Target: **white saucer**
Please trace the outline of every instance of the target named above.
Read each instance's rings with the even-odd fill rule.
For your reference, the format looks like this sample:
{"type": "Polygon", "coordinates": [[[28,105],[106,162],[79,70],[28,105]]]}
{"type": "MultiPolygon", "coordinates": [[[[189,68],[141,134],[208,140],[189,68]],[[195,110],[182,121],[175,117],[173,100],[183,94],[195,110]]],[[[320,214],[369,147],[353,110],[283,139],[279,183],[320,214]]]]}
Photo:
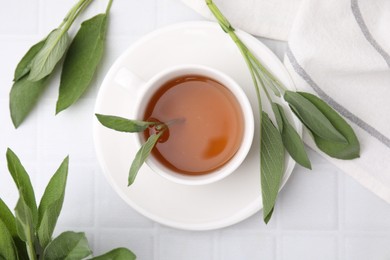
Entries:
{"type": "MultiPolygon", "coordinates": [[[[255,116],[255,135],[252,147],[245,161],[233,174],[219,182],[202,186],[189,186],[172,183],[152,172],[146,164],[142,167],[132,187],[127,187],[127,180],[130,164],[136,153],[134,135],[114,131],[104,127],[94,120],[94,140],[98,158],[108,180],[118,194],[132,207],[145,216],[164,225],[187,230],[206,230],[220,228],[234,224],[250,216],[262,208],[259,156],[259,121],[258,106],[254,89],[249,72],[243,59],[236,46],[217,24],[209,22],[192,22],[172,26],[151,33],[134,44],[121,55],[110,69],[103,82],[96,103],[95,112],[98,113],[129,117],[133,114],[132,110],[137,90],[131,88],[131,82],[127,82],[126,71],[130,71],[146,80],[158,72],[168,67],[181,64],[202,64],[222,71],[229,75],[241,85],[250,100],[255,116]]],[[[292,81],[278,58],[258,40],[246,33],[238,31],[238,35],[248,46],[289,89],[294,89],[292,81]]],[[[286,169],[283,181],[283,186],[291,173],[296,162],[286,155],[286,169]]],[[[301,132],[301,124],[290,116],[297,129],[301,132]]],[[[269,106],[265,106],[265,110],[272,114],[269,106]]]]}

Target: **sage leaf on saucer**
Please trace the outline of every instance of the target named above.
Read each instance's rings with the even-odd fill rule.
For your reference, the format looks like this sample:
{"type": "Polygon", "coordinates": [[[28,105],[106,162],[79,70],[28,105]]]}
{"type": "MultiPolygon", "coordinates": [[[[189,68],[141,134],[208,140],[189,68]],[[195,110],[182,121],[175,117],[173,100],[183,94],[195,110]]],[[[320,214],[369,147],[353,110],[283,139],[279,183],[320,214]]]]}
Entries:
{"type": "Polygon", "coordinates": [[[145,130],[150,126],[155,125],[158,123],[156,122],[151,122],[127,119],[122,117],[106,115],[99,114],[95,114],[99,122],[104,126],[111,129],[122,132],[126,132],[130,133],[141,132],[145,130]]]}
{"type": "Polygon", "coordinates": [[[38,210],[39,222],[37,233],[39,242],[41,247],[44,248],[51,242],[52,236],[54,230],[59,216],[61,211],[64,199],[67,176],[68,171],[69,157],[66,157],[56,172],[52,177],[47,186],[41,199],[38,210]]]}
{"type": "MultiPolygon", "coordinates": [[[[283,144],[290,154],[292,158],[305,167],[310,168],[311,166],[304,148],[302,141],[292,126],[283,117],[284,112],[276,106],[268,90],[271,90],[276,98],[281,98],[280,93],[289,104],[292,111],[298,118],[310,131],[318,148],[330,156],[341,159],[354,159],[358,157],[360,148],[359,142],[351,126],[328,105],[319,98],[307,93],[289,91],[283,83],[275,76],[267,68],[251,51],[241,40],[235,32],[234,28],[229,22],[212,0],[205,0],[207,6],[218,22],[221,27],[230,37],[240,51],[246,63],[253,81],[257,96],[260,113],[260,133],[264,127],[263,124],[269,120],[262,120],[262,98],[260,95],[260,87],[264,90],[265,96],[272,107],[282,138],[283,144]]],[[[264,219],[267,223],[274,209],[270,207],[274,195],[274,190],[263,191],[263,204],[268,206],[264,210],[264,219]],[[266,193],[271,191],[271,195],[266,193]]],[[[266,168],[261,167],[260,173],[263,187],[263,180],[267,180],[269,173],[266,168]]],[[[261,149],[261,153],[269,151],[262,149],[264,140],[260,140],[261,149]]]]}
{"type": "Polygon", "coordinates": [[[273,124],[268,115],[263,111],[262,122],[261,145],[260,161],[261,171],[261,183],[263,202],[263,217],[265,222],[268,223],[272,215],[284,172],[284,149],[281,136],[277,128],[273,124]]]}
{"type": "Polygon", "coordinates": [[[282,106],[276,103],[272,104],[273,111],[277,120],[276,120],[278,124],[280,133],[281,133],[283,144],[286,149],[293,159],[302,166],[306,168],[311,169],[311,164],[306,152],[303,142],[301,138],[294,128],[289,122],[285,114],[282,106]]]}
{"type": "Polygon", "coordinates": [[[140,148],[136,154],[136,155],[131,165],[128,178],[128,186],[130,186],[134,181],[139,170],[149,155],[161,136],[164,132],[164,130],[163,130],[156,134],[150,135],[148,139],[140,148]]]}
{"type": "Polygon", "coordinates": [[[332,124],[323,114],[318,108],[298,92],[286,91],[284,95],[284,98],[294,110],[293,110],[299,117],[307,127],[317,135],[326,140],[337,142],[346,143],[346,139],[332,124]]]}
{"type": "Polygon", "coordinates": [[[43,253],[43,259],[83,259],[88,256],[92,255],[92,252],[90,248],[86,237],[84,233],[80,232],[78,233],[70,231],[67,231],[62,233],[51,242],[45,249],[43,253]]]}
{"type": "Polygon", "coordinates": [[[86,90],[91,82],[100,61],[103,55],[105,37],[107,29],[107,14],[103,13],[83,22],[80,28],[70,46],[63,64],[59,91],[59,95],[56,108],[56,114],[67,108],[77,101],[86,90]]]}
{"type": "Polygon", "coordinates": [[[90,260],[106,260],[110,259],[115,260],[135,260],[136,258],[135,254],[133,253],[129,250],[125,248],[116,248],[100,256],[94,257],[90,260]]]}
{"type": "Polygon", "coordinates": [[[14,81],[17,81],[30,72],[31,67],[31,63],[36,55],[41,50],[45,43],[46,39],[47,38],[45,38],[31,47],[18,64],[15,70],[14,77],[14,81]]]}
{"type": "Polygon", "coordinates": [[[335,158],[347,160],[357,158],[360,156],[360,145],[356,135],[351,127],[341,116],[322,100],[316,96],[309,93],[299,92],[302,96],[308,100],[319,109],[324,116],[330,120],[335,128],[346,138],[347,142],[334,142],[324,139],[316,134],[314,131],[311,131],[313,137],[316,144],[319,149],[328,155],[335,158]]]}
{"type": "MultiPolygon", "coordinates": [[[[28,174],[21,163],[19,159],[16,155],[11,149],[7,149],[7,153],[6,153],[8,169],[20,193],[21,199],[21,208],[25,203],[30,210],[31,214],[32,222],[35,228],[38,222],[38,212],[35,198],[35,194],[28,174]]],[[[27,212],[25,209],[23,212],[27,212]]]]}
{"type": "Polygon", "coordinates": [[[35,56],[31,62],[31,67],[30,72],[28,78],[29,81],[37,81],[45,77],[51,73],[56,65],[58,63],[65,53],[69,44],[69,37],[67,32],[61,29],[54,29],[48,36],[43,46],[35,56]]]}

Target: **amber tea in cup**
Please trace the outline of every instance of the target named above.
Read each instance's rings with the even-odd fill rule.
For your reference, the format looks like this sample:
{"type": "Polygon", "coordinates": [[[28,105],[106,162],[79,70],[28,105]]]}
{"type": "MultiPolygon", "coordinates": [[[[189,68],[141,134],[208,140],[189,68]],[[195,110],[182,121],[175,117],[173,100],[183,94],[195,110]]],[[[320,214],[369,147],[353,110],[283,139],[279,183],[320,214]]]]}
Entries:
{"type": "MultiPolygon", "coordinates": [[[[254,123],[253,112],[249,100],[240,86],[230,77],[218,70],[200,65],[178,65],[161,71],[145,82],[135,75],[128,73],[129,78],[138,89],[134,89],[134,94],[138,96],[136,103],[133,117],[145,121],[159,121],[169,125],[163,132],[151,154],[146,160],[146,164],[156,173],[170,181],[180,184],[193,185],[205,185],[221,180],[231,174],[241,165],[249,151],[252,143],[254,132],[254,123]]],[[[161,127],[153,126],[139,134],[135,140],[139,148],[153,134],[161,131],[161,127]]]]}
{"type": "MultiPolygon", "coordinates": [[[[163,84],[155,92],[147,102],[143,120],[148,121],[172,122],[162,136],[152,151],[152,155],[163,165],[175,172],[188,175],[200,175],[209,173],[219,168],[229,161],[236,153],[240,147],[244,131],[244,125],[243,112],[234,94],[226,87],[214,79],[201,75],[183,75],[169,80],[163,84]]],[[[145,133],[145,140],[157,130],[151,126],[145,133]]]]}

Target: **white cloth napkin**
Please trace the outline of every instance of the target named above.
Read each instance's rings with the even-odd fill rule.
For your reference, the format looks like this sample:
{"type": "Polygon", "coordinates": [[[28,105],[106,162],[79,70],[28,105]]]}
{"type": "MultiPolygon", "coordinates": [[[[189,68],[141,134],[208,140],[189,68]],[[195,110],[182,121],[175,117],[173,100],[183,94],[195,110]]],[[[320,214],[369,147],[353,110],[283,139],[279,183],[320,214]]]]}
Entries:
{"type": "MultiPolygon", "coordinates": [[[[347,119],[354,129],[361,143],[361,158],[349,161],[337,160],[324,155],[329,160],[370,190],[385,200],[390,204],[390,0],[330,0],[274,1],[260,0],[254,1],[222,0],[215,3],[220,3],[229,19],[231,12],[238,26],[245,30],[250,20],[245,13],[235,13],[235,10],[253,10],[249,17],[257,17],[256,11],[263,5],[265,9],[261,11],[263,25],[251,25],[257,31],[249,31],[259,35],[282,39],[281,35],[288,35],[288,45],[284,62],[296,85],[297,89],[317,94],[347,119]],[[274,28],[283,25],[283,17],[278,16],[280,8],[285,3],[290,10],[297,10],[293,17],[287,16],[288,21],[293,22],[282,28],[274,28]],[[268,33],[275,29],[279,37],[268,33]],[[239,23],[241,15],[244,23],[239,23]],[[291,2],[298,6],[291,7],[291,2]],[[266,9],[270,13],[263,13],[266,9]],[[276,18],[281,21],[275,22],[276,18]]],[[[307,144],[318,151],[308,134],[304,133],[304,139],[307,144]]],[[[206,8],[202,0],[182,0],[195,3],[206,8]]],[[[202,10],[206,13],[206,9],[198,8],[202,10]]],[[[258,19],[252,22],[257,23],[258,19]]]]}

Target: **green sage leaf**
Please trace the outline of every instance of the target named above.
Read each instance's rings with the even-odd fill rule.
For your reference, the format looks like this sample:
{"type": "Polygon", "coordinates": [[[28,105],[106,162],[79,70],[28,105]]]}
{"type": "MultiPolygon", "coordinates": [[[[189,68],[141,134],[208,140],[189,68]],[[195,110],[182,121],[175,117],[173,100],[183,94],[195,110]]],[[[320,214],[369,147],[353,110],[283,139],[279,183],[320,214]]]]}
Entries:
{"type": "Polygon", "coordinates": [[[16,67],[14,75],[14,81],[17,81],[30,72],[31,67],[31,63],[34,58],[39,51],[41,50],[45,43],[46,39],[47,38],[45,38],[31,47],[23,57],[16,67]]]}
{"type": "Polygon", "coordinates": [[[28,174],[21,163],[19,159],[16,155],[12,150],[8,148],[6,153],[8,168],[11,175],[17,187],[21,194],[22,198],[22,202],[26,204],[29,209],[30,209],[33,226],[36,227],[38,222],[38,212],[33,188],[28,174]]]}
{"type": "Polygon", "coordinates": [[[357,158],[360,156],[360,144],[358,139],[355,133],[350,125],[335,111],[325,102],[316,96],[308,93],[301,92],[299,93],[313,104],[320,110],[323,115],[325,115],[335,128],[347,139],[347,143],[332,142],[328,140],[322,138],[312,131],[313,137],[317,147],[325,153],[334,158],[343,159],[347,160],[357,158]]]}
{"type": "Polygon", "coordinates": [[[0,258],[5,259],[18,259],[17,251],[12,236],[5,223],[0,219],[0,258]]]}
{"type": "Polygon", "coordinates": [[[128,181],[128,186],[130,186],[134,181],[139,170],[149,155],[163,133],[165,131],[162,131],[157,134],[155,134],[151,135],[148,139],[141,147],[138,151],[133,161],[129,172],[128,181]]]}
{"type": "Polygon", "coordinates": [[[10,96],[10,108],[11,118],[15,128],[18,128],[32,110],[33,109],[44,90],[47,82],[47,78],[34,82],[27,80],[27,75],[14,83],[11,89],[10,96]]]}
{"type": "Polygon", "coordinates": [[[102,255],[95,257],[94,257],[90,260],[134,260],[136,259],[136,255],[132,252],[129,250],[125,248],[116,248],[102,255]]]}
{"type": "Polygon", "coordinates": [[[302,166],[311,169],[311,164],[306,152],[304,144],[301,138],[294,128],[289,122],[284,112],[283,107],[278,104],[274,103],[272,104],[276,106],[278,116],[276,118],[280,117],[282,121],[283,126],[281,132],[283,144],[286,149],[294,160],[302,166]]]}
{"type": "Polygon", "coordinates": [[[298,92],[286,91],[284,97],[284,98],[294,109],[293,111],[297,113],[307,128],[308,128],[317,135],[326,140],[342,143],[346,143],[347,141],[345,138],[331,123],[316,106],[298,92]]]}
{"type": "Polygon", "coordinates": [[[68,231],[61,234],[51,242],[49,244],[45,249],[43,255],[43,260],[60,260],[58,259],[64,260],[83,259],[88,256],[92,254],[92,252],[88,244],[87,238],[84,233],[79,233],[68,231]]]}
{"type": "Polygon", "coordinates": [[[56,109],[56,114],[67,108],[77,101],[86,90],[91,82],[100,61],[103,55],[105,37],[107,29],[107,18],[106,14],[100,14],[88,20],[84,21],[81,25],[81,27],[73,40],[66,55],[62,70],[59,93],[56,109]]]}
{"type": "MultiPolygon", "coordinates": [[[[28,259],[28,257],[25,244],[19,237],[16,228],[16,223],[15,218],[11,211],[0,197],[0,219],[6,227],[8,231],[12,237],[15,245],[16,246],[19,257],[19,259],[28,259]]],[[[1,253],[1,248],[0,251],[1,253]]]]}
{"type": "MultiPolygon", "coordinates": [[[[23,189],[22,187],[19,191],[19,195],[20,195],[19,199],[15,208],[16,218],[16,227],[19,238],[25,242],[30,249],[29,252],[34,251],[35,251],[34,247],[34,243],[35,237],[34,238],[35,231],[33,221],[33,217],[32,212],[30,208],[26,202],[24,197],[23,194],[23,189]]],[[[29,255],[30,259],[33,256],[29,255]]]]}
{"type": "Polygon", "coordinates": [[[66,52],[69,42],[69,38],[68,33],[60,29],[54,29],[48,36],[43,47],[39,51],[34,58],[31,63],[31,69],[28,78],[29,81],[37,81],[42,79],[51,74],[56,65],[66,52]]]}
{"type": "Polygon", "coordinates": [[[38,236],[39,242],[42,248],[45,248],[51,241],[53,232],[60,214],[64,200],[66,183],[67,179],[69,159],[67,156],[49,182],[42,197],[39,207],[38,212],[39,217],[38,236]]]}
{"type": "Polygon", "coordinates": [[[284,171],[284,149],[281,135],[276,127],[274,126],[267,113],[262,112],[262,119],[261,150],[260,156],[261,162],[261,185],[262,189],[263,211],[263,218],[267,224],[271,217],[280,187],[284,171]]]}
{"type": "Polygon", "coordinates": [[[111,129],[122,132],[128,132],[132,133],[137,132],[141,132],[148,128],[149,126],[154,125],[157,123],[155,122],[149,122],[136,120],[132,120],[121,117],[105,115],[97,114],[95,114],[99,122],[104,126],[111,129]]]}

